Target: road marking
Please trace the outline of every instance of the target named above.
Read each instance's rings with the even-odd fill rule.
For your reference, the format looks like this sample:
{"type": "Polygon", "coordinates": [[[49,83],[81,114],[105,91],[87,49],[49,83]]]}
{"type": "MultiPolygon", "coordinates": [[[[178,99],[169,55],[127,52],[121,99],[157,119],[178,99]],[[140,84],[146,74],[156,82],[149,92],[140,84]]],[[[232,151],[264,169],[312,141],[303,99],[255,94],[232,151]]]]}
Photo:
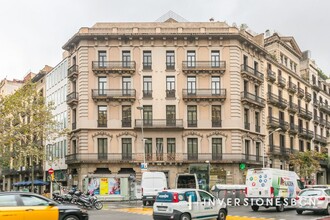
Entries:
{"type": "MultiPolygon", "coordinates": [[[[113,211],[125,212],[134,214],[147,215],[151,216],[153,212],[153,209],[151,208],[124,208],[120,209],[117,209],[113,211]]],[[[228,215],[227,218],[227,220],[274,220],[274,218],[261,218],[257,217],[241,216],[234,216],[228,215]]]]}

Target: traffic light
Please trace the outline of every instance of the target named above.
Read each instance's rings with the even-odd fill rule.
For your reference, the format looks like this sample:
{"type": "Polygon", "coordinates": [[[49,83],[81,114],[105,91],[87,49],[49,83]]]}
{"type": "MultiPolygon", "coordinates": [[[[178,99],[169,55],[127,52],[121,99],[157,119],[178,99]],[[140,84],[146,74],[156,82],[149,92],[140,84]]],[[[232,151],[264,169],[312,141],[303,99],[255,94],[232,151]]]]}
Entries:
{"type": "Polygon", "coordinates": [[[54,173],[52,173],[51,176],[51,181],[54,181],[55,180],[54,173]]]}
{"type": "Polygon", "coordinates": [[[240,171],[241,170],[245,170],[246,168],[246,164],[244,163],[240,163],[239,166],[240,171]]]}

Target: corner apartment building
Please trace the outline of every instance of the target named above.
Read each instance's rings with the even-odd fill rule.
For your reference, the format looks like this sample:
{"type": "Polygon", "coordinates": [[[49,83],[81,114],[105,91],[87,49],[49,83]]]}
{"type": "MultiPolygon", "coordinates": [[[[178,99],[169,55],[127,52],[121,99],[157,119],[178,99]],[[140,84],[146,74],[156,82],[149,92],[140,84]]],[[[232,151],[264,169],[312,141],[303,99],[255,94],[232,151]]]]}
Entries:
{"type": "MultiPolygon", "coordinates": [[[[317,76],[316,68],[310,65],[310,60],[300,49],[293,37],[284,37],[277,34],[256,35],[244,29],[228,25],[222,22],[180,22],[170,19],[164,22],[136,23],[98,23],[90,28],[81,28],[62,48],[69,52],[68,89],[67,103],[70,107],[68,117],[69,126],[72,130],[68,139],[69,154],[66,158],[69,173],[73,176],[73,183],[81,188],[85,178],[94,174],[131,174],[138,179],[142,176],[140,166],[145,160],[148,164],[148,170],[165,172],[172,188],[177,173],[188,172],[191,165],[200,164],[209,164],[211,181],[229,184],[241,184],[245,182],[244,172],[239,169],[239,164],[244,163],[249,167],[260,167],[264,166],[285,169],[295,169],[289,163],[289,154],[310,149],[322,150],[326,146],[327,122],[326,109],[317,111],[318,117],[325,119],[325,124],[315,124],[313,118],[316,106],[312,101],[315,91],[322,96],[322,101],[327,108],[325,91],[316,91],[311,84],[313,80],[312,75],[317,76]]],[[[324,162],[317,178],[319,183],[328,180],[324,162]]]]}
{"type": "MultiPolygon", "coordinates": [[[[46,90],[46,103],[52,102],[55,108],[52,111],[52,113],[59,125],[61,129],[67,129],[67,117],[68,107],[66,102],[67,90],[67,77],[68,63],[67,59],[63,59],[60,63],[55,66],[46,76],[46,82],[45,86],[46,90]]],[[[65,163],[65,157],[67,153],[67,135],[59,137],[52,141],[46,141],[45,145],[46,151],[45,171],[45,176],[48,176],[48,169],[50,168],[54,169],[54,175],[56,182],[54,185],[54,190],[58,190],[60,185],[63,186],[67,186],[67,181],[68,177],[67,172],[67,166],[65,163]]]]}
{"type": "Polygon", "coordinates": [[[243,171],[239,171],[239,163],[244,162],[253,167],[262,165],[262,144],[266,131],[264,89],[264,75],[267,67],[264,61],[268,53],[264,48],[263,35],[254,36],[242,29],[230,26],[222,22],[176,22],[170,19],[166,22],[138,23],[98,23],[90,28],[81,28],[62,48],[69,52],[68,91],[67,103],[71,106],[68,119],[72,131],[68,139],[69,154],[66,158],[69,171],[73,177],[73,184],[81,187],[85,177],[92,174],[116,174],[129,173],[139,179],[141,175],[140,164],[146,161],[151,171],[160,170],[166,172],[172,188],[177,173],[187,172],[190,164],[201,164],[210,163],[213,178],[224,183],[241,183],[245,181],[243,171]],[[145,145],[145,156],[142,145],[143,141],[145,145]]]}

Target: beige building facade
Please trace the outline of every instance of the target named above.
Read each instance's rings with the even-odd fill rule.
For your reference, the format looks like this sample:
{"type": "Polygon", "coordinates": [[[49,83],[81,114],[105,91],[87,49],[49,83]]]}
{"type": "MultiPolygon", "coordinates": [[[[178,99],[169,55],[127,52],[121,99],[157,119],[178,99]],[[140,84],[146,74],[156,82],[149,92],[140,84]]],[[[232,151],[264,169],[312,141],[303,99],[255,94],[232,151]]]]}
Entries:
{"type": "Polygon", "coordinates": [[[69,155],[65,158],[71,178],[71,184],[82,188],[84,179],[95,174],[131,174],[139,180],[142,173],[140,166],[145,160],[150,171],[164,171],[167,175],[170,188],[174,187],[174,181],[177,173],[189,172],[189,166],[197,164],[210,168],[211,184],[217,182],[228,184],[245,184],[244,170],[240,170],[240,164],[245,164],[249,168],[267,166],[285,169],[289,169],[288,157],[289,153],[299,149],[300,143],[304,146],[311,146],[313,135],[311,89],[309,81],[301,77],[301,69],[302,53],[293,38],[284,38],[275,34],[265,38],[263,34],[255,35],[245,30],[230,26],[223,22],[180,22],[170,19],[165,22],[137,23],[98,23],[90,28],[81,28],[62,48],[69,53],[68,86],[67,102],[69,106],[68,123],[71,130],[68,140],[69,155]],[[263,158],[264,147],[266,152],[263,158]]]}

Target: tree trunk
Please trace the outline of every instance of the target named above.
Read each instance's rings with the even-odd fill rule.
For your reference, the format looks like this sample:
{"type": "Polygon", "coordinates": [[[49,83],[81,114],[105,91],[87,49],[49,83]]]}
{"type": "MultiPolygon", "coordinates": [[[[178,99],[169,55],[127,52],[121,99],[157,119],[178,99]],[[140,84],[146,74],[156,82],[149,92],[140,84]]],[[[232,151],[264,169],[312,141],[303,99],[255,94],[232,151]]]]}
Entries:
{"type": "Polygon", "coordinates": [[[31,192],[34,192],[34,164],[32,160],[31,176],[32,174],[31,181],[31,189],[32,187],[31,192]]]}

